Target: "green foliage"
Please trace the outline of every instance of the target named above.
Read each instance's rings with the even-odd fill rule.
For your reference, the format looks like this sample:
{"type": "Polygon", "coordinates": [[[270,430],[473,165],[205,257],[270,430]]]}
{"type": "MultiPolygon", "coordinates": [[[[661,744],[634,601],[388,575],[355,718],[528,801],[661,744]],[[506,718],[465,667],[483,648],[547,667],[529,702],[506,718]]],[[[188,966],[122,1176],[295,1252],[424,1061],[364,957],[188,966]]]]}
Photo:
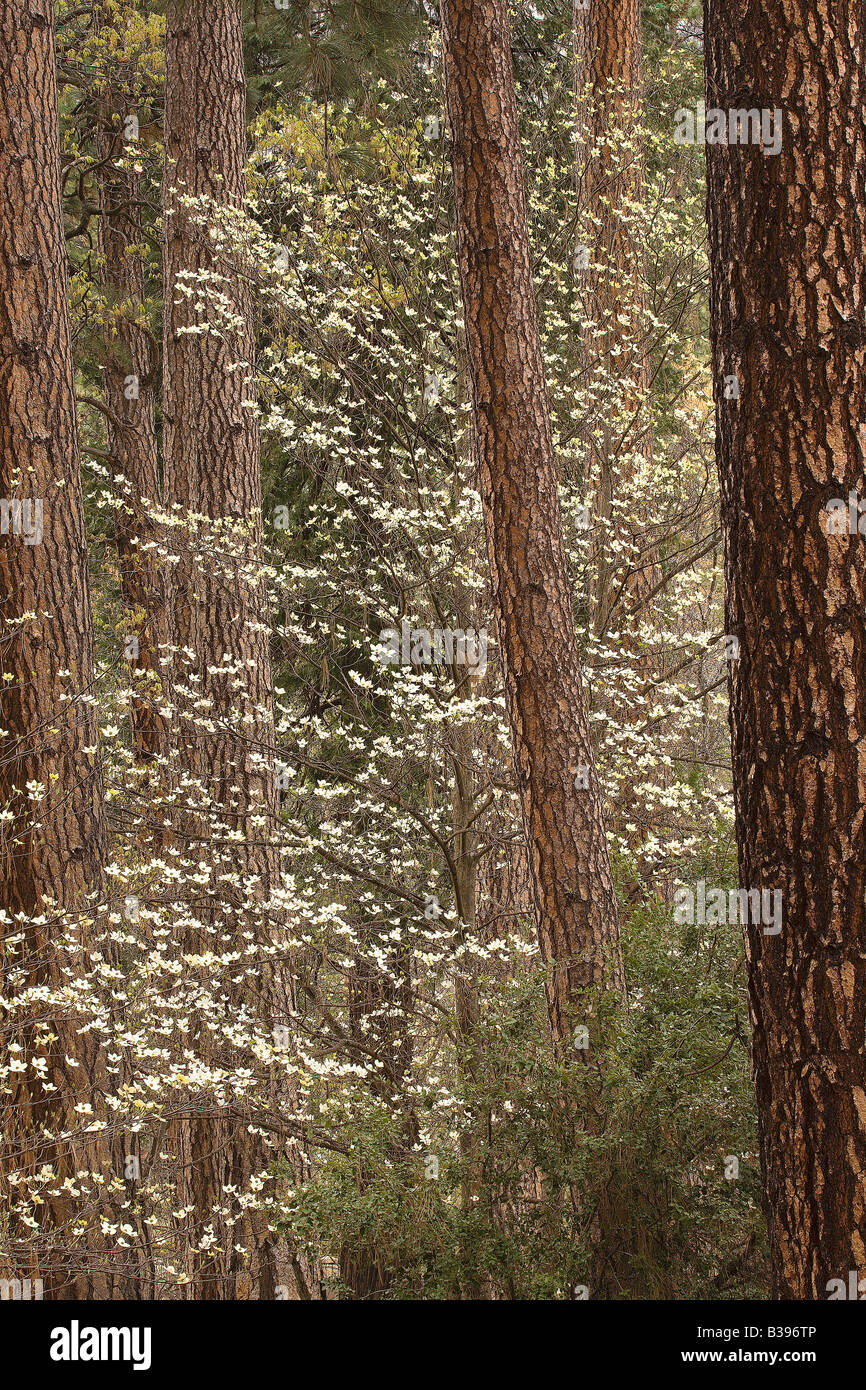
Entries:
{"type": "Polygon", "coordinates": [[[557,1060],[547,1038],[543,969],[530,968],[510,979],[495,972],[479,980],[483,998],[481,1030],[471,1070],[455,1075],[455,1093],[446,1099],[434,1088],[418,1087],[421,1133],[409,1149],[394,1113],[359,1094],[340,1129],[349,1154],[331,1154],[298,1197],[294,1237],[362,1255],[374,1248],[389,1276],[382,1298],[494,1297],[529,1299],[571,1299],[583,1284],[591,1297],[696,1299],[764,1296],[766,1267],[739,926],[700,928],[673,925],[669,912],[657,901],[633,912],[624,929],[630,990],[628,1009],[610,1019],[606,1046],[557,1060]]]}

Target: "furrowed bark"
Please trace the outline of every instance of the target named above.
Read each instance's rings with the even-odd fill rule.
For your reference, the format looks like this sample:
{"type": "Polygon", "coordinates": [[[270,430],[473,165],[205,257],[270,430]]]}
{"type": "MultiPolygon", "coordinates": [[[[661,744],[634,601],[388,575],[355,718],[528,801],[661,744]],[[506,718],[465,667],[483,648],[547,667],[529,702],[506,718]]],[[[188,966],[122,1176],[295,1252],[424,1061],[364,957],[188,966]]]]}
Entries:
{"type": "MultiPolygon", "coordinates": [[[[216,946],[229,935],[239,941],[246,922],[240,903],[248,893],[264,903],[279,880],[272,830],[280,812],[273,766],[274,737],[270,656],[261,587],[250,574],[262,547],[261,486],[255,402],[252,314],[247,288],[237,268],[215,253],[207,230],[182,198],[205,198],[224,208],[240,208],[245,195],[246,101],[241,13],[236,0],[176,0],[167,15],[165,136],[166,172],[164,379],[165,459],[168,502],[202,518],[181,535],[173,591],[173,640],[180,650],[173,675],[180,762],[210,797],[211,813],[187,817],[185,832],[201,838],[203,853],[213,865],[212,904],[203,911],[198,946],[216,946]],[[234,323],[218,332],[183,332],[205,320],[184,290],[199,272],[219,274],[219,290],[230,302],[234,323]],[[236,915],[228,926],[220,922],[219,900],[236,904],[236,915]],[[234,565],[223,553],[230,545],[241,550],[234,565]],[[247,527],[245,541],[233,526],[247,527]],[[240,830],[240,843],[225,841],[240,830]]],[[[273,1298],[278,1276],[274,1244],[261,1213],[254,1212],[232,1227],[214,1209],[225,1205],[225,1187],[247,1190],[251,1176],[273,1163],[278,1155],[250,1133],[241,1119],[220,1117],[214,1106],[182,1125],[181,1196],[195,1208],[189,1235],[194,1248],[211,1228],[217,1245],[190,1257],[187,1296],[198,1299],[273,1298]]],[[[226,1045],[203,1030],[198,1043],[204,1055],[231,1064],[226,1045]]],[[[262,973],[254,1006],[269,1015],[273,982],[262,973]]],[[[231,992],[225,1022],[241,1000],[231,992]]]]}
{"type": "MultiPolygon", "coordinates": [[[[93,704],[93,666],[86,549],[67,297],[66,253],[61,203],[53,8],[49,0],[1,0],[0,13],[0,280],[0,494],[4,508],[0,546],[0,807],[8,816],[0,832],[0,906],[3,910],[2,993],[13,1000],[29,987],[57,991],[75,964],[59,940],[64,932],[86,953],[90,938],[85,895],[98,888],[105,847],[104,803],[93,704]],[[30,512],[11,509],[30,502],[30,512]]],[[[7,1011],[2,1026],[5,1058],[16,1063],[2,1097],[2,1206],[36,1194],[37,1232],[12,1221],[2,1259],[10,1278],[42,1279],[45,1298],[111,1298],[117,1269],[99,1232],[100,1198],[85,1179],[77,1197],[62,1184],[83,1169],[111,1178],[108,1140],[94,1138],[76,1105],[93,1105],[93,1119],[104,1115],[99,1097],[106,1088],[105,1062],[98,1036],[62,1002],[7,1011]],[[58,1179],[45,1186],[33,1179],[47,1165],[58,1179]]]]}
{"type": "Polygon", "coordinates": [[[866,199],[866,31],[860,6],[773,0],[764,5],[710,0],[705,12],[708,201],[717,451],[726,546],[727,632],[739,640],[739,658],[730,665],[732,753],[740,882],[744,888],[782,892],[782,931],[752,920],[746,931],[755,1087],[775,1297],[827,1298],[830,1280],[866,1275],[866,956],[864,952],[866,753],[866,537],[827,534],[827,501],[865,493],[863,428],[866,375],[866,269],[863,210],[866,199]],[[711,109],[768,112],[763,138],[755,130],[750,143],[710,143],[711,109]],[[725,391],[736,377],[740,396],[725,391]]]}
{"type": "Polygon", "coordinates": [[[591,750],[580,677],[532,277],[519,134],[505,0],[443,0],[442,17],[447,112],[450,127],[460,269],[484,518],[517,781],[530,856],[539,944],[550,969],[549,1009],[554,1037],[562,1044],[581,1020],[578,999],[588,985],[623,988],[616,905],[602,815],[601,796],[591,750]],[[578,791],[576,776],[587,783],[578,791]]]}
{"type": "MultiPolygon", "coordinates": [[[[123,601],[128,614],[128,631],[124,633],[124,654],[132,676],[131,724],[134,745],[141,761],[149,762],[167,751],[167,720],[159,711],[164,683],[159,651],[168,640],[167,591],[165,569],[152,546],[159,543],[159,532],[152,513],[162,498],[154,407],[154,380],[157,368],[156,345],[142,320],[145,295],[145,267],[140,249],[143,238],[140,175],[127,165],[135,146],[125,135],[127,117],[136,115],[132,101],[119,84],[111,86],[99,102],[96,146],[99,223],[100,280],[113,321],[107,339],[103,370],[107,424],[107,443],[113,476],[122,475],[124,484],[113,483],[120,505],[113,515],[123,601]]],[[[111,19],[102,5],[95,12],[98,30],[107,29],[111,19]]]]}

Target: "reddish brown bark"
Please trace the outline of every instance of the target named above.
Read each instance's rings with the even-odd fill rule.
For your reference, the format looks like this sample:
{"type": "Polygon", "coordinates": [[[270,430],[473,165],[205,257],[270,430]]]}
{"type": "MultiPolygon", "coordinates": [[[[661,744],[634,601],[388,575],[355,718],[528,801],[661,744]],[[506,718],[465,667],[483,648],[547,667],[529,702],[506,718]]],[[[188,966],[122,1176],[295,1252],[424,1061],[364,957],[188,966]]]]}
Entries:
{"type": "MultiPolygon", "coordinates": [[[[211,811],[180,819],[188,844],[199,843],[213,868],[207,903],[199,910],[199,944],[237,945],[246,929],[266,944],[271,932],[260,912],[251,921],[243,903],[266,902],[279,877],[274,835],[279,801],[273,767],[274,737],[271,670],[264,595],[254,572],[262,540],[260,465],[255,403],[252,315],[247,285],[231,256],[218,255],[200,215],[182,203],[185,195],[210,200],[204,214],[213,221],[215,208],[240,209],[245,196],[246,101],[241,14],[236,0],[179,0],[168,8],[166,41],[166,175],[164,373],[165,460],[168,501],[197,520],[180,535],[172,598],[173,640],[180,649],[174,673],[180,765],[195,779],[211,811]],[[198,272],[219,274],[219,291],[230,301],[234,323],[215,332],[183,332],[206,322],[213,309],[199,310],[183,289],[198,272]],[[219,904],[235,907],[227,926],[219,904]]],[[[237,1119],[220,1116],[211,1104],[182,1127],[181,1144],[181,1194],[195,1208],[189,1233],[194,1244],[212,1227],[218,1240],[212,1251],[190,1257],[188,1296],[207,1299],[273,1297],[278,1276],[274,1243],[259,1211],[230,1226],[214,1209],[225,1204],[225,1188],[247,1189],[250,1178],[280,1156],[247,1131],[242,1105],[237,1119]]],[[[289,984],[260,967],[255,983],[224,987],[228,1028],[241,1001],[273,1023],[288,1024],[289,984]]],[[[232,1050],[211,1026],[202,1028],[197,1041],[202,1055],[231,1065],[232,1050]]]]}
{"type": "MultiPolygon", "coordinates": [[[[98,887],[105,844],[104,808],[95,716],[86,545],[74,397],[60,185],[53,7],[47,0],[2,0],[0,10],[0,272],[0,496],[5,504],[28,499],[41,507],[41,536],[33,513],[22,521],[4,512],[0,553],[0,806],[9,815],[0,832],[0,906],[3,910],[2,992],[11,999],[28,987],[58,988],[67,969],[87,967],[86,953],[74,966],[59,940],[65,931],[86,951],[89,938],[84,895],[98,887]],[[36,782],[44,789],[31,801],[26,787],[36,782]]],[[[3,1095],[0,1186],[13,1201],[36,1190],[45,1203],[36,1207],[39,1231],[12,1226],[5,1260],[13,1277],[42,1278],[46,1298],[109,1297],[114,1286],[111,1263],[99,1233],[99,1198],[74,1197],[59,1185],[80,1169],[108,1173],[110,1158],[106,1141],[94,1142],[74,1106],[93,1103],[97,1119],[106,1078],[97,1034],[79,1032],[85,1021],[55,1001],[24,1017],[13,1007],[3,1021],[4,1054],[24,1063],[3,1095]],[[26,1180],[47,1164],[59,1182],[31,1187],[26,1180]],[[25,1185],[9,1185],[14,1172],[24,1175],[25,1185]],[[72,1223],[84,1219],[84,1235],[75,1234],[72,1223]],[[46,1065],[41,1079],[33,1064],[41,1058],[46,1065]]]]}
{"type": "Polygon", "coordinates": [[[866,640],[866,538],[825,535],[827,500],[865,494],[862,435],[866,386],[866,262],[862,216],[866,197],[866,34],[861,6],[770,0],[766,4],[709,2],[705,16],[707,108],[780,110],[782,145],[707,144],[712,331],[718,462],[726,546],[727,631],[739,639],[739,659],[730,665],[732,751],[740,882],[744,888],[782,891],[783,921],[778,935],[753,922],[746,931],[755,1086],[775,1296],[826,1299],[830,1280],[866,1275],[866,818],[866,640]],[[725,393],[725,377],[739,378],[739,399],[725,393]]]}
{"type": "MultiPolygon", "coordinates": [[[[113,517],[126,619],[124,654],[132,676],[131,722],[134,746],[143,762],[166,752],[167,723],[160,711],[166,674],[159,664],[160,648],[168,641],[166,576],[154,547],[161,539],[153,514],[161,498],[154,400],[157,348],[145,320],[145,270],[141,247],[143,239],[140,176],[129,164],[137,145],[127,135],[127,119],[135,115],[136,101],[118,77],[100,99],[98,107],[96,180],[98,189],[100,274],[109,325],[103,364],[108,448],[112,462],[112,485],[120,504],[113,517]]],[[[99,32],[109,27],[110,18],[100,5],[94,19],[99,32]]]]}
{"type": "Polygon", "coordinates": [[[549,1005],[554,1037],[563,1042],[581,1020],[578,1001],[583,988],[593,983],[622,988],[616,903],[582,693],[533,285],[507,12],[505,1],[443,0],[443,46],[461,277],[483,509],[517,780],[530,855],[540,946],[550,969],[549,1005]],[[579,790],[574,781],[584,768],[587,787],[579,790]]]}

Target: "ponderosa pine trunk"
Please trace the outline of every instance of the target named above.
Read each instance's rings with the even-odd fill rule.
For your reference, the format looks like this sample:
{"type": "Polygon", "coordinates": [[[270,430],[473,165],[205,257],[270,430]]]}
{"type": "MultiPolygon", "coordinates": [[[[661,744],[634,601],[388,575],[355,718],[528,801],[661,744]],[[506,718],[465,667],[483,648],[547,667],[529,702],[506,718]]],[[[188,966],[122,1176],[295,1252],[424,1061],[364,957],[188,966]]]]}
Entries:
{"type": "Polygon", "coordinates": [[[0,284],[0,614],[0,807],[7,816],[0,833],[0,907],[3,911],[2,994],[13,999],[29,988],[47,989],[52,1002],[5,1012],[2,1051],[17,1064],[2,1098],[0,1181],[4,1210],[35,1195],[36,1232],[12,1219],[1,1262],[11,1278],[42,1278],[46,1299],[111,1298],[116,1268],[99,1230],[101,1199],[88,1181],[61,1186],[83,1169],[111,1178],[109,1141],[89,1135],[76,1105],[92,1105],[95,1119],[104,1116],[100,1095],[107,1089],[104,1058],[96,1032],[80,1032],[86,1021],[55,1000],[67,974],[87,967],[87,955],[75,963],[59,941],[65,932],[86,952],[89,938],[85,895],[99,887],[105,844],[104,804],[93,699],[93,665],[85,533],[67,296],[66,248],[61,203],[53,6],[49,0],[0,0],[0,284]],[[35,1179],[48,1166],[58,1181],[35,1179]],[[27,790],[36,783],[43,791],[33,800],[27,790]]]}
{"type": "MultiPolygon", "coordinates": [[[[173,641],[180,649],[173,676],[173,699],[178,712],[178,755],[181,767],[197,780],[211,810],[186,817],[187,852],[213,865],[207,903],[198,909],[201,931],[197,945],[223,950],[237,947],[248,924],[242,900],[267,901],[278,880],[278,856],[273,846],[278,799],[274,769],[273,693],[264,596],[254,574],[262,539],[260,462],[255,400],[252,312],[248,288],[231,255],[217,252],[201,215],[183,204],[184,196],[208,200],[203,216],[210,222],[221,208],[239,210],[245,197],[246,95],[241,11],[237,0],[177,0],[169,6],[166,31],[164,298],[164,429],[167,502],[199,518],[180,534],[172,590],[173,641]],[[213,310],[200,310],[184,291],[199,273],[218,275],[218,291],[229,301],[234,322],[201,332],[213,310]],[[226,902],[236,909],[229,920],[219,910],[226,902]]],[[[225,1205],[227,1187],[246,1193],[251,1179],[279,1157],[247,1130],[248,1120],[220,1115],[214,1106],[183,1124],[181,1198],[195,1208],[189,1233],[195,1246],[211,1228],[218,1238],[213,1248],[190,1258],[188,1297],[219,1300],[274,1297],[278,1275],[274,1245],[262,1215],[255,1210],[232,1227],[214,1210],[225,1205]]],[[[227,1000],[226,1028],[240,1002],[263,1014],[271,1013],[270,982],[260,966],[258,981],[227,1000]]],[[[203,1023],[198,1045],[204,1054],[231,1065],[231,1051],[224,1039],[203,1023]]],[[[274,1021],[289,1024],[282,1011],[274,1021]]]]}
{"type": "Polygon", "coordinates": [[[458,245],[482,503],[517,782],[530,857],[540,947],[550,970],[549,1007],[554,1038],[563,1044],[582,1021],[579,999],[586,986],[623,987],[616,904],[603,819],[601,795],[592,755],[581,684],[532,274],[506,0],[442,0],[442,21],[447,113],[450,128],[458,245]]]}
{"type": "Polygon", "coordinates": [[[775,1297],[827,1299],[830,1280],[866,1275],[866,848],[866,537],[827,534],[827,501],[865,495],[863,430],[866,377],[866,265],[863,212],[866,201],[866,24],[859,4],[770,0],[762,5],[710,0],[705,10],[708,200],[714,388],[727,577],[726,628],[739,641],[739,658],[730,665],[732,754],[740,883],[744,888],[782,891],[781,932],[754,921],[746,930],[754,1076],[775,1297]],[[711,110],[731,110],[766,112],[763,149],[754,122],[751,143],[709,143],[721,126],[711,110]]]}
{"type": "MultiPolygon", "coordinates": [[[[100,279],[110,322],[103,365],[108,451],[111,456],[112,483],[119,505],[114,514],[114,528],[127,626],[124,636],[124,655],[132,677],[131,719],[133,743],[140,760],[148,763],[167,751],[167,721],[160,711],[166,674],[160,664],[161,648],[168,640],[166,574],[155,547],[161,541],[153,513],[161,498],[154,395],[158,348],[144,321],[145,280],[140,175],[132,166],[135,144],[127,121],[137,113],[120,80],[110,85],[98,102],[96,182],[98,188],[100,279]]],[[[110,30],[111,13],[100,3],[94,16],[98,32],[110,30]]]]}

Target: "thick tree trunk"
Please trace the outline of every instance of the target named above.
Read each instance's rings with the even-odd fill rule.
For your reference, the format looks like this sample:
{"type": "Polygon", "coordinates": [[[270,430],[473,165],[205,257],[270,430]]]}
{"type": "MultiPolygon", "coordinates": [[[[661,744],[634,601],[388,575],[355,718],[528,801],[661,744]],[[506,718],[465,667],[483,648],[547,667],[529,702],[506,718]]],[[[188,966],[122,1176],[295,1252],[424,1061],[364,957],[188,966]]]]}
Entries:
{"type": "MultiPolygon", "coordinates": [[[[261,545],[261,487],[255,399],[251,305],[243,278],[226,256],[217,256],[207,230],[182,200],[186,194],[237,210],[245,197],[245,85],[241,14],[236,0],[176,0],[167,15],[165,135],[166,171],[164,386],[165,458],[168,501],[199,518],[181,535],[173,594],[173,641],[181,648],[173,679],[180,763],[198,783],[212,811],[187,817],[183,832],[199,837],[213,870],[198,944],[220,950],[250,927],[241,906],[244,897],[266,901],[278,880],[278,859],[273,844],[279,802],[273,768],[274,739],[271,671],[263,592],[253,573],[261,545]],[[215,331],[184,332],[207,320],[183,289],[198,272],[219,274],[218,290],[230,302],[234,322],[215,331]],[[227,929],[219,909],[221,899],[235,906],[227,929]]],[[[251,1179],[277,1157],[238,1120],[219,1117],[213,1110],[183,1126],[182,1194],[194,1208],[191,1236],[195,1245],[211,1227],[217,1236],[216,1247],[191,1259],[189,1297],[209,1299],[273,1297],[278,1275],[273,1246],[264,1221],[256,1212],[230,1227],[214,1209],[226,1205],[225,1187],[245,1192],[251,1179]]],[[[204,1025],[198,1042],[203,1054],[231,1063],[225,1043],[204,1025]]],[[[259,966],[258,999],[247,993],[243,1003],[269,1014],[270,983],[259,966]]],[[[226,1025],[241,997],[228,989],[226,1025]]]]}
{"type": "MultiPolygon", "coordinates": [[[[152,513],[161,497],[154,405],[154,378],[157,370],[156,345],[142,320],[145,292],[139,174],[121,163],[134,147],[125,139],[126,117],[136,114],[121,87],[111,87],[99,103],[97,137],[100,275],[112,320],[103,367],[108,449],[112,459],[112,478],[120,506],[113,516],[123,599],[128,618],[124,654],[132,675],[131,723],[134,745],[141,761],[150,761],[166,751],[167,723],[159,711],[165,676],[159,664],[160,647],[168,641],[166,575],[155,550],[148,548],[160,541],[152,513]]],[[[98,28],[108,27],[102,6],[97,11],[98,28]]]]}
{"type": "Polygon", "coordinates": [[[553,1034],[561,1044],[581,1021],[579,999],[582,988],[596,984],[623,988],[617,914],[601,806],[582,694],[531,269],[520,145],[505,0],[443,0],[442,15],[447,112],[450,125],[460,267],[479,464],[479,479],[517,777],[531,863],[540,946],[551,971],[549,1003],[553,1034]]]}
{"type": "MultiPolygon", "coordinates": [[[[87,954],[75,964],[59,941],[66,932],[87,951],[86,919],[77,919],[85,894],[98,886],[105,845],[104,807],[95,715],[86,547],[67,300],[66,253],[61,206],[53,9],[50,0],[0,0],[0,283],[0,506],[0,807],[7,816],[0,833],[0,903],[3,913],[2,994],[13,999],[29,988],[59,989],[66,971],[86,968],[87,954]],[[32,801],[26,789],[35,783],[44,790],[32,801]]],[[[11,1007],[3,1020],[4,1053],[19,1066],[2,1098],[3,1149],[0,1176],[5,1210],[35,1194],[38,1232],[12,1222],[4,1262],[15,1278],[42,1278],[46,1298],[111,1297],[111,1261],[99,1233],[100,1198],[82,1181],[83,1196],[74,1197],[61,1184],[82,1169],[111,1177],[108,1142],[93,1142],[74,1106],[92,1103],[97,1119],[103,1113],[98,1096],[106,1087],[104,1062],[96,1032],[79,1033],[84,1021],[54,1002],[38,1005],[38,1019],[11,1007]],[[29,1181],[46,1166],[53,1169],[57,1182],[29,1181]],[[86,1223],[83,1237],[72,1228],[80,1218],[86,1223]],[[24,1180],[9,1187],[14,1171],[24,1180]]]]}
{"type": "Polygon", "coordinates": [[[744,888],[782,892],[782,931],[755,922],[746,929],[755,1085],[775,1296],[826,1299],[830,1280],[866,1275],[866,951],[866,822],[866,650],[863,613],[866,596],[866,541],[861,535],[825,535],[827,500],[865,494],[863,456],[866,288],[862,213],[866,200],[866,30],[860,5],[771,0],[764,6],[710,0],[704,15],[708,108],[780,108],[760,144],[712,144],[707,147],[712,330],[718,461],[726,545],[727,632],[739,639],[739,659],[730,666],[732,752],[740,881],[744,888]],[[739,397],[725,391],[726,379],[738,377],[739,397]]]}

